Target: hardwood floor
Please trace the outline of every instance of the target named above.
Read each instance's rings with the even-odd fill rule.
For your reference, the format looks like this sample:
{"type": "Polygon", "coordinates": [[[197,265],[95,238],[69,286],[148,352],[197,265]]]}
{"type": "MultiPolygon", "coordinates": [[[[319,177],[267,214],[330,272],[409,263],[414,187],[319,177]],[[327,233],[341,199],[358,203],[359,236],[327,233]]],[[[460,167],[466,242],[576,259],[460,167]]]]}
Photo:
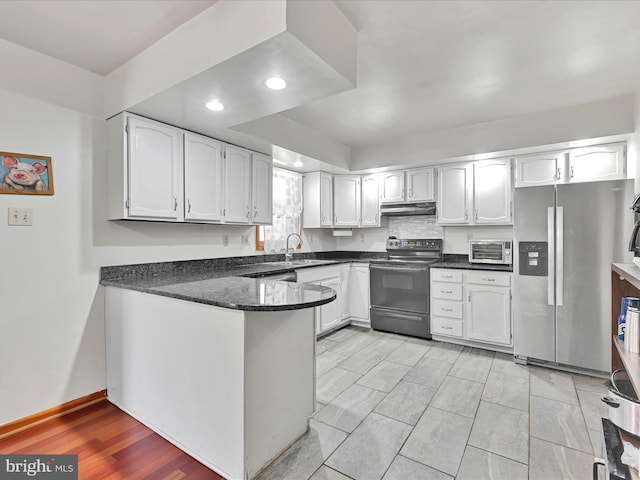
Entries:
{"type": "Polygon", "coordinates": [[[167,441],[133,418],[105,400],[96,404],[7,437],[0,440],[0,454],[78,454],[78,464],[79,478],[83,480],[121,479],[134,480],[144,479],[159,480],[175,480],[182,479],[195,480],[206,479],[215,480],[223,478],[167,441]]]}

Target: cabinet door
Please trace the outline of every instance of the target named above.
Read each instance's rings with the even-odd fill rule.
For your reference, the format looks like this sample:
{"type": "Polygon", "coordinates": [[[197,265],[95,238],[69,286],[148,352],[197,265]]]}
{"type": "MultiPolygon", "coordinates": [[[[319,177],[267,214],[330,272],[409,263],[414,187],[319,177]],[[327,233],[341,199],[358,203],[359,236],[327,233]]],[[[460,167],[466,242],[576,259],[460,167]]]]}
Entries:
{"type": "Polygon", "coordinates": [[[552,185],[561,181],[565,165],[565,153],[554,152],[550,153],[517,158],[515,159],[516,173],[515,187],[521,187],[547,185],[552,185]]]}
{"type": "Polygon", "coordinates": [[[360,225],[363,227],[376,227],[380,226],[380,206],[378,178],[378,174],[373,174],[369,175],[361,176],[361,218],[360,225]]]}
{"type": "Polygon", "coordinates": [[[271,157],[262,154],[252,153],[252,171],[251,175],[252,181],[252,192],[251,196],[252,202],[252,223],[257,224],[272,224],[272,194],[273,174],[272,161],[271,157]]]}
{"type": "Polygon", "coordinates": [[[351,317],[369,322],[369,269],[367,265],[352,265],[350,279],[350,288],[348,298],[350,302],[351,317]]]}
{"type": "Polygon", "coordinates": [[[468,294],[468,302],[467,315],[465,321],[465,337],[471,340],[487,343],[505,345],[511,345],[511,323],[510,292],[509,288],[469,284],[467,288],[468,294]]]}
{"type": "Polygon", "coordinates": [[[434,180],[434,168],[422,168],[420,169],[406,170],[407,196],[407,201],[415,202],[420,201],[435,201],[434,180]]]}
{"type": "Polygon", "coordinates": [[[188,133],[184,135],[184,150],[185,220],[210,221],[221,221],[222,215],[223,182],[222,177],[222,143],[208,138],[188,133]]]}
{"type": "Polygon", "coordinates": [[[333,220],[333,180],[331,175],[324,173],[320,173],[320,225],[323,227],[331,227],[333,220]]]}
{"type": "Polygon", "coordinates": [[[472,184],[473,169],[471,164],[462,164],[443,167],[438,168],[438,197],[437,220],[439,224],[466,224],[470,222],[469,214],[471,207],[472,196],[469,188],[472,184]]]}
{"type": "Polygon", "coordinates": [[[352,294],[350,287],[351,265],[349,264],[342,264],[340,271],[340,293],[341,299],[340,303],[341,311],[341,320],[343,323],[348,321],[351,316],[351,303],[349,299],[352,294]]]}
{"type": "Polygon", "coordinates": [[[234,223],[249,223],[250,215],[251,175],[251,153],[247,150],[227,145],[225,147],[224,170],[224,206],[223,210],[225,222],[234,223]]]}
{"type": "Polygon", "coordinates": [[[182,194],[179,175],[182,168],[181,150],[178,146],[182,136],[178,130],[158,123],[137,118],[128,118],[128,212],[130,217],[146,217],[170,219],[179,219],[179,210],[182,210],[182,194]]]}
{"type": "Polygon", "coordinates": [[[342,280],[339,276],[334,278],[328,279],[320,283],[320,285],[334,289],[337,294],[335,301],[325,304],[320,307],[320,331],[321,333],[340,325],[342,319],[341,316],[341,303],[342,297],[340,288],[342,280]]]}
{"type": "Polygon", "coordinates": [[[499,159],[478,162],[474,163],[474,224],[512,224],[512,200],[511,177],[511,159],[499,159]]]}
{"type": "Polygon", "coordinates": [[[568,182],[574,182],[599,181],[605,180],[626,179],[624,145],[605,145],[603,146],[575,149],[569,152],[569,163],[568,182]]]}
{"type": "Polygon", "coordinates": [[[334,209],[334,220],[333,225],[336,227],[357,227],[360,223],[360,176],[355,175],[340,175],[333,177],[334,209]]]}
{"type": "Polygon", "coordinates": [[[405,182],[404,171],[392,171],[388,172],[380,173],[380,187],[381,203],[396,203],[405,201],[405,182]]]}

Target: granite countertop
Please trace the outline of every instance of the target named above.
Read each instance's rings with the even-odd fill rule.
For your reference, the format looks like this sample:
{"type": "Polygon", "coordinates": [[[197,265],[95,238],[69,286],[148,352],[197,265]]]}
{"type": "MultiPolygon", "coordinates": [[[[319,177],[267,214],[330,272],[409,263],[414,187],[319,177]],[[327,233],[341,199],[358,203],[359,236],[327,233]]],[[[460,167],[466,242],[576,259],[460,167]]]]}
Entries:
{"type": "Polygon", "coordinates": [[[470,263],[468,260],[468,255],[452,254],[445,254],[443,260],[444,261],[436,262],[430,265],[431,268],[439,268],[460,269],[475,270],[496,271],[513,272],[513,265],[492,264],[474,263],[470,263]]]}
{"type": "Polygon", "coordinates": [[[237,257],[101,267],[101,285],[127,289],[227,308],[250,311],[269,311],[290,310],[315,307],[331,302],[336,298],[336,292],[332,288],[271,279],[267,276],[291,272],[303,268],[308,268],[352,262],[367,262],[371,259],[383,256],[385,252],[324,252],[320,254],[295,254],[293,262],[285,263],[283,255],[268,255],[249,257],[237,257]]]}

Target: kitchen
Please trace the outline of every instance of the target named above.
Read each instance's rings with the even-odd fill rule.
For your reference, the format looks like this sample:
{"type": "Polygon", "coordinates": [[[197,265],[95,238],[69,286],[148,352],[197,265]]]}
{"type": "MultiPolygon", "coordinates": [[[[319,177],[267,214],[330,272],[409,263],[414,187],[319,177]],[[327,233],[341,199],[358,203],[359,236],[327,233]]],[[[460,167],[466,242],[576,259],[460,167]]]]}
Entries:
{"type": "MultiPolygon", "coordinates": [[[[2,208],[25,207],[34,209],[34,226],[29,228],[1,226],[6,266],[0,285],[6,305],[2,316],[4,329],[2,354],[2,425],[105,388],[104,292],[98,285],[101,266],[254,255],[254,227],[150,222],[108,222],[106,210],[107,185],[105,117],[102,99],[105,77],[43,55],[9,40],[1,43],[6,69],[13,74],[3,76],[0,94],[3,106],[2,151],[52,155],[57,190],[53,197],[1,196],[2,208]],[[35,82],[44,75],[62,81],[35,82]],[[225,247],[223,235],[228,235],[229,245],[225,247]],[[249,243],[242,243],[248,233],[249,243]]],[[[427,125],[411,132],[421,134],[385,144],[373,142],[352,149],[351,163],[345,163],[346,149],[325,135],[311,135],[323,147],[303,148],[306,137],[290,118],[273,118],[274,124],[284,124],[293,130],[288,150],[305,152],[309,158],[335,159],[338,168],[359,171],[378,167],[407,168],[420,167],[423,161],[438,164],[471,159],[464,156],[528,149],[584,139],[624,135],[628,143],[628,173],[633,179],[637,160],[637,76],[616,63],[615,74],[607,76],[610,82],[623,79],[632,86],[617,84],[599,92],[597,96],[576,96],[565,103],[545,104],[543,109],[508,113],[494,119],[471,117],[459,128],[443,127],[435,134],[427,125]]],[[[389,232],[384,227],[363,229],[364,242],[359,235],[337,238],[317,230],[303,229],[303,252],[346,250],[383,252],[389,232]]],[[[466,254],[468,238],[513,238],[508,225],[496,230],[486,227],[464,226],[445,228],[444,254],[466,254]]],[[[150,68],[159,75],[152,81],[180,81],[160,71],[162,64],[150,68]]],[[[399,8],[396,16],[388,14],[388,21],[405,22],[411,15],[399,8]]],[[[135,88],[145,88],[144,82],[127,91],[132,105],[140,101],[135,88]]],[[[550,11],[534,10],[540,22],[549,20],[550,11]]],[[[177,71],[172,61],[166,60],[164,67],[177,71]]],[[[272,12],[261,12],[260,18],[271,18],[272,12]]],[[[443,114],[435,102],[430,110],[443,114]]],[[[368,32],[359,27],[363,41],[368,32]]],[[[250,143],[244,147],[262,151],[250,143]]],[[[349,119],[345,111],[339,122],[349,119]]],[[[107,77],[110,86],[117,78],[107,77]]],[[[167,86],[153,85],[156,91],[167,86]]]]}

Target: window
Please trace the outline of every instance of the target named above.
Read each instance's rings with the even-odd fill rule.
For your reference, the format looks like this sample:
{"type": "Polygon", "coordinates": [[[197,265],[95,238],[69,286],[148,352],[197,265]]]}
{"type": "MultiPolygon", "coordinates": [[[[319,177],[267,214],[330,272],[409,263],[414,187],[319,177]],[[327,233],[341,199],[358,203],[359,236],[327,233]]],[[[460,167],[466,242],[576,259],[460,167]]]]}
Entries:
{"type": "Polygon", "coordinates": [[[286,248],[285,244],[288,234],[293,233],[300,234],[302,206],[302,174],[278,168],[273,168],[273,217],[271,226],[256,226],[256,250],[271,253],[283,253],[286,248]]]}

